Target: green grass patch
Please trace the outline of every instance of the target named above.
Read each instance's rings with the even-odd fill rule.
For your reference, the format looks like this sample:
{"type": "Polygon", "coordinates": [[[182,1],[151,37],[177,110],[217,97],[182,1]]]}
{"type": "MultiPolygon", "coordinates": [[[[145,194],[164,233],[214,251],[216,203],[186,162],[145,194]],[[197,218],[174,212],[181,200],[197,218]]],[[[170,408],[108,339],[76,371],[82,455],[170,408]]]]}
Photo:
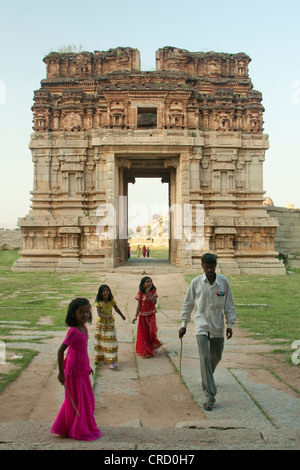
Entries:
{"type": "Polygon", "coordinates": [[[169,250],[166,246],[166,248],[155,248],[151,250],[150,255],[151,258],[165,259],[169,259],[169,250]]]}
{"type": "Polygon", "coordinates": [[[299,326],[299,310],[300,292],[299,288],[300,276],[296,274],[283,276],[244,276],[240,277],[236,276],[230,276],[229,278],[234,298],[237,305],[237,310],[240,326],[257,335],[259,335],[266,339],[285,339],[292,342],[300,337],[299,326]]]}
{"type": "MultiPolygon", "coordinates": [[[[146,257],[145,259],[149,259],[151,262],[151,259],[164,259],[168,260],[169,258],[169,248],[167,247],[163,247],[161,248],[151,248],[150,251],[150,257],[148,258],[146,257]]],[[[131,258],[137,258],[136,250],[136,246],[135,245],[131,247],[131,258]]],[[[140,259],[144,259],[142,253],[141,251],[140,258],[140,259]]]]}
{"type": "Polygon", "coordinates": [[[19,250],[2,250],[0,253],[0,263],[2,268],[6,268],[10,269],[10,268],[15,261],[19,258],[19,250]]]}
{"type": "MultiPolygon", "coordinates": [[[[76,297],[87,297],[93,305],[99,285],[104,281],[105,276],[98,276],[93,273],[82,273],[78,274],[49,272],[14,272],[10,269],[12,264],[19,256],[17,251],[0,251],[0,321],[26,321],[28,327],[34,327],[42,316],[50,316],[52,319],[52,324],[46,327],[50,329],[64,328],[68,303],[76,297]]],[[[39,325],[39,329],[43,329],[43,326],[39,325]]],[[[5,328],[9,328],[8,324],[5,328]]]]}

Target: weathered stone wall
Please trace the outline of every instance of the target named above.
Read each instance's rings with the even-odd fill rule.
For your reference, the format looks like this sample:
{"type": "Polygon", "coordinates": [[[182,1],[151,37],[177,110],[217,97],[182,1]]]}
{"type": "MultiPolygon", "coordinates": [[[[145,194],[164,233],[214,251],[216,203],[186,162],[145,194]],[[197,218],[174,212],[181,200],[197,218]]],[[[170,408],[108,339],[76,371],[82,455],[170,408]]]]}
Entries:
{"type": "Polygon", "coordinates": [[[287,259],[289,265],[292,267],[300,268],[300,209],[294,209],[274,206],[276,207],[266,207],[267,212],[272,218],[276,218],[279,223],[276,234],[275,241],[275,250],[277,251],[287,259]]]}
{"type": "Polygon", "coordinates": [[[63,130],[68,131],[78,131],[101,128],[136,129],[139,123],[145,120],[145,114],[152,114],[157,128],[197,129],[222,131],[240,131],[248,133],[263,133],[263,115],[262,94],[254,90],[248,74],[248,65],[251,60],[246,54],[194,53],[176,48],[166,47],[157,51],[156,56],[157,68],[155,72],[141,72],[139,53],[136,49],[128,48],[111,49],[106,52],[59,53],[53,52],[44,58],[47,68],[47,78],[41,81],[42,87],[35,92],[33,110],[35,132],[63,130]]]}
{"type": "Polygon", "coordinates": [[[10,230],[8,229],[0,229],[0,249],[10,249],[21,248],[23,243],[23,238],[21,234],[21,229],[10,230]]]}

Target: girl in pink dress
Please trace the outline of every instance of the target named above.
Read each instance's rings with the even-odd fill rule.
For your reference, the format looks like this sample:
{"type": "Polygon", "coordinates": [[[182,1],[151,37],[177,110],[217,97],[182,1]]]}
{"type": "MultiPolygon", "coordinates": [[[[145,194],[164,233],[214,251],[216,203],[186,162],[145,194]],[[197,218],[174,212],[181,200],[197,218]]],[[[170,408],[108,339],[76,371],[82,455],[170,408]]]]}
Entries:
{"type": "Polygon", "coordinates": [[[89,375],[94,373],[90,366],[87,347],[88,343],[88,331],[85,325],[88,321],[90,324],[92,319],[91,310],[91,306],[88,300],[84,298],[76,298],[70,303],[66,319],[66,323],[70,328],[64,341],[61,345],[58,351],[58,366],[59,370],[58,379],[61,384],[65,386],[65,400],[51,429],[52,433],[63,435],[73,439],[90,441],[98,439],[101,435],[101,431],[97,426],[94,418],[95,402],[93,391],[89,375]],[[79,415],[78,416],[71,401],[72,399],[79,415]],[[64,360],[64,352],[68,348],[66,357],[64,360]]]}

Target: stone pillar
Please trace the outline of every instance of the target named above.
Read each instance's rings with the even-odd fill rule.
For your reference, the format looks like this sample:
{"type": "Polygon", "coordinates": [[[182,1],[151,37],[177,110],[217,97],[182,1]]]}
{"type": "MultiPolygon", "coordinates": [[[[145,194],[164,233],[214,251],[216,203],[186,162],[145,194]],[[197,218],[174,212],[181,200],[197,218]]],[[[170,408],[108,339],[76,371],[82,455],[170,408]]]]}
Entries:
{"type": "Polygon", "coordinates": [[[184,217],[185,211],[185,205],[190,205],[190,171],[189,167],[190,161],[190,154],[186,153],[181,153],[180,158],[180,171],[181,179],[180,177],[181,189],[180,193],[181,195],[181,205],[183,217],[183,227],[181,245],[181,251],[182,255],[181,262],[184,270],[188,270],[192,265],[192,251],[190,248],[190,240],[187,239],[186,234],[188,234],[192,231],[193,225],[193,221],[191,216],[184,217]]]}
{"type": "Polygon", "coordinates": [[[116,235],[116,215],[117,213],[115,205],[115,158],[114,153],[110,152],[105,153],[106,167],[105,177],[106,181],[106,204],[108,208],[109,213],[106,212],[107,229],[109,236],[104,244],[105,252],[105,263],[106,267],[110,269],[114,267],[115,249],[116,235]]]}

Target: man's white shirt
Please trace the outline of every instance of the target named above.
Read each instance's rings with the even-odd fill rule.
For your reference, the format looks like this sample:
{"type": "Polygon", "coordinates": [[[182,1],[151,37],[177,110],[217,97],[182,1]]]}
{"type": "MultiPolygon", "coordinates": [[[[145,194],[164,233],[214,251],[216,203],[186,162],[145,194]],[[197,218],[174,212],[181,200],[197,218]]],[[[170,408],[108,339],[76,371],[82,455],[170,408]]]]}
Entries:
{"type": "Polygon", "coordinates": [[[224,321],[226,317],[226,326],[231,329],[236,322],[236,311],[230,287],[229,282],[225,276],[216,273],[216,281],[211,285],[204,273],[192,280],[183,302],[181,315],[182,321],[182,327],[187,327],[187,323],[191,321],[191,314],[195,307],[194,317],[195,329],[196,335],[205,334],[211,337],[223,337],[225,326],[224,321]]]}

